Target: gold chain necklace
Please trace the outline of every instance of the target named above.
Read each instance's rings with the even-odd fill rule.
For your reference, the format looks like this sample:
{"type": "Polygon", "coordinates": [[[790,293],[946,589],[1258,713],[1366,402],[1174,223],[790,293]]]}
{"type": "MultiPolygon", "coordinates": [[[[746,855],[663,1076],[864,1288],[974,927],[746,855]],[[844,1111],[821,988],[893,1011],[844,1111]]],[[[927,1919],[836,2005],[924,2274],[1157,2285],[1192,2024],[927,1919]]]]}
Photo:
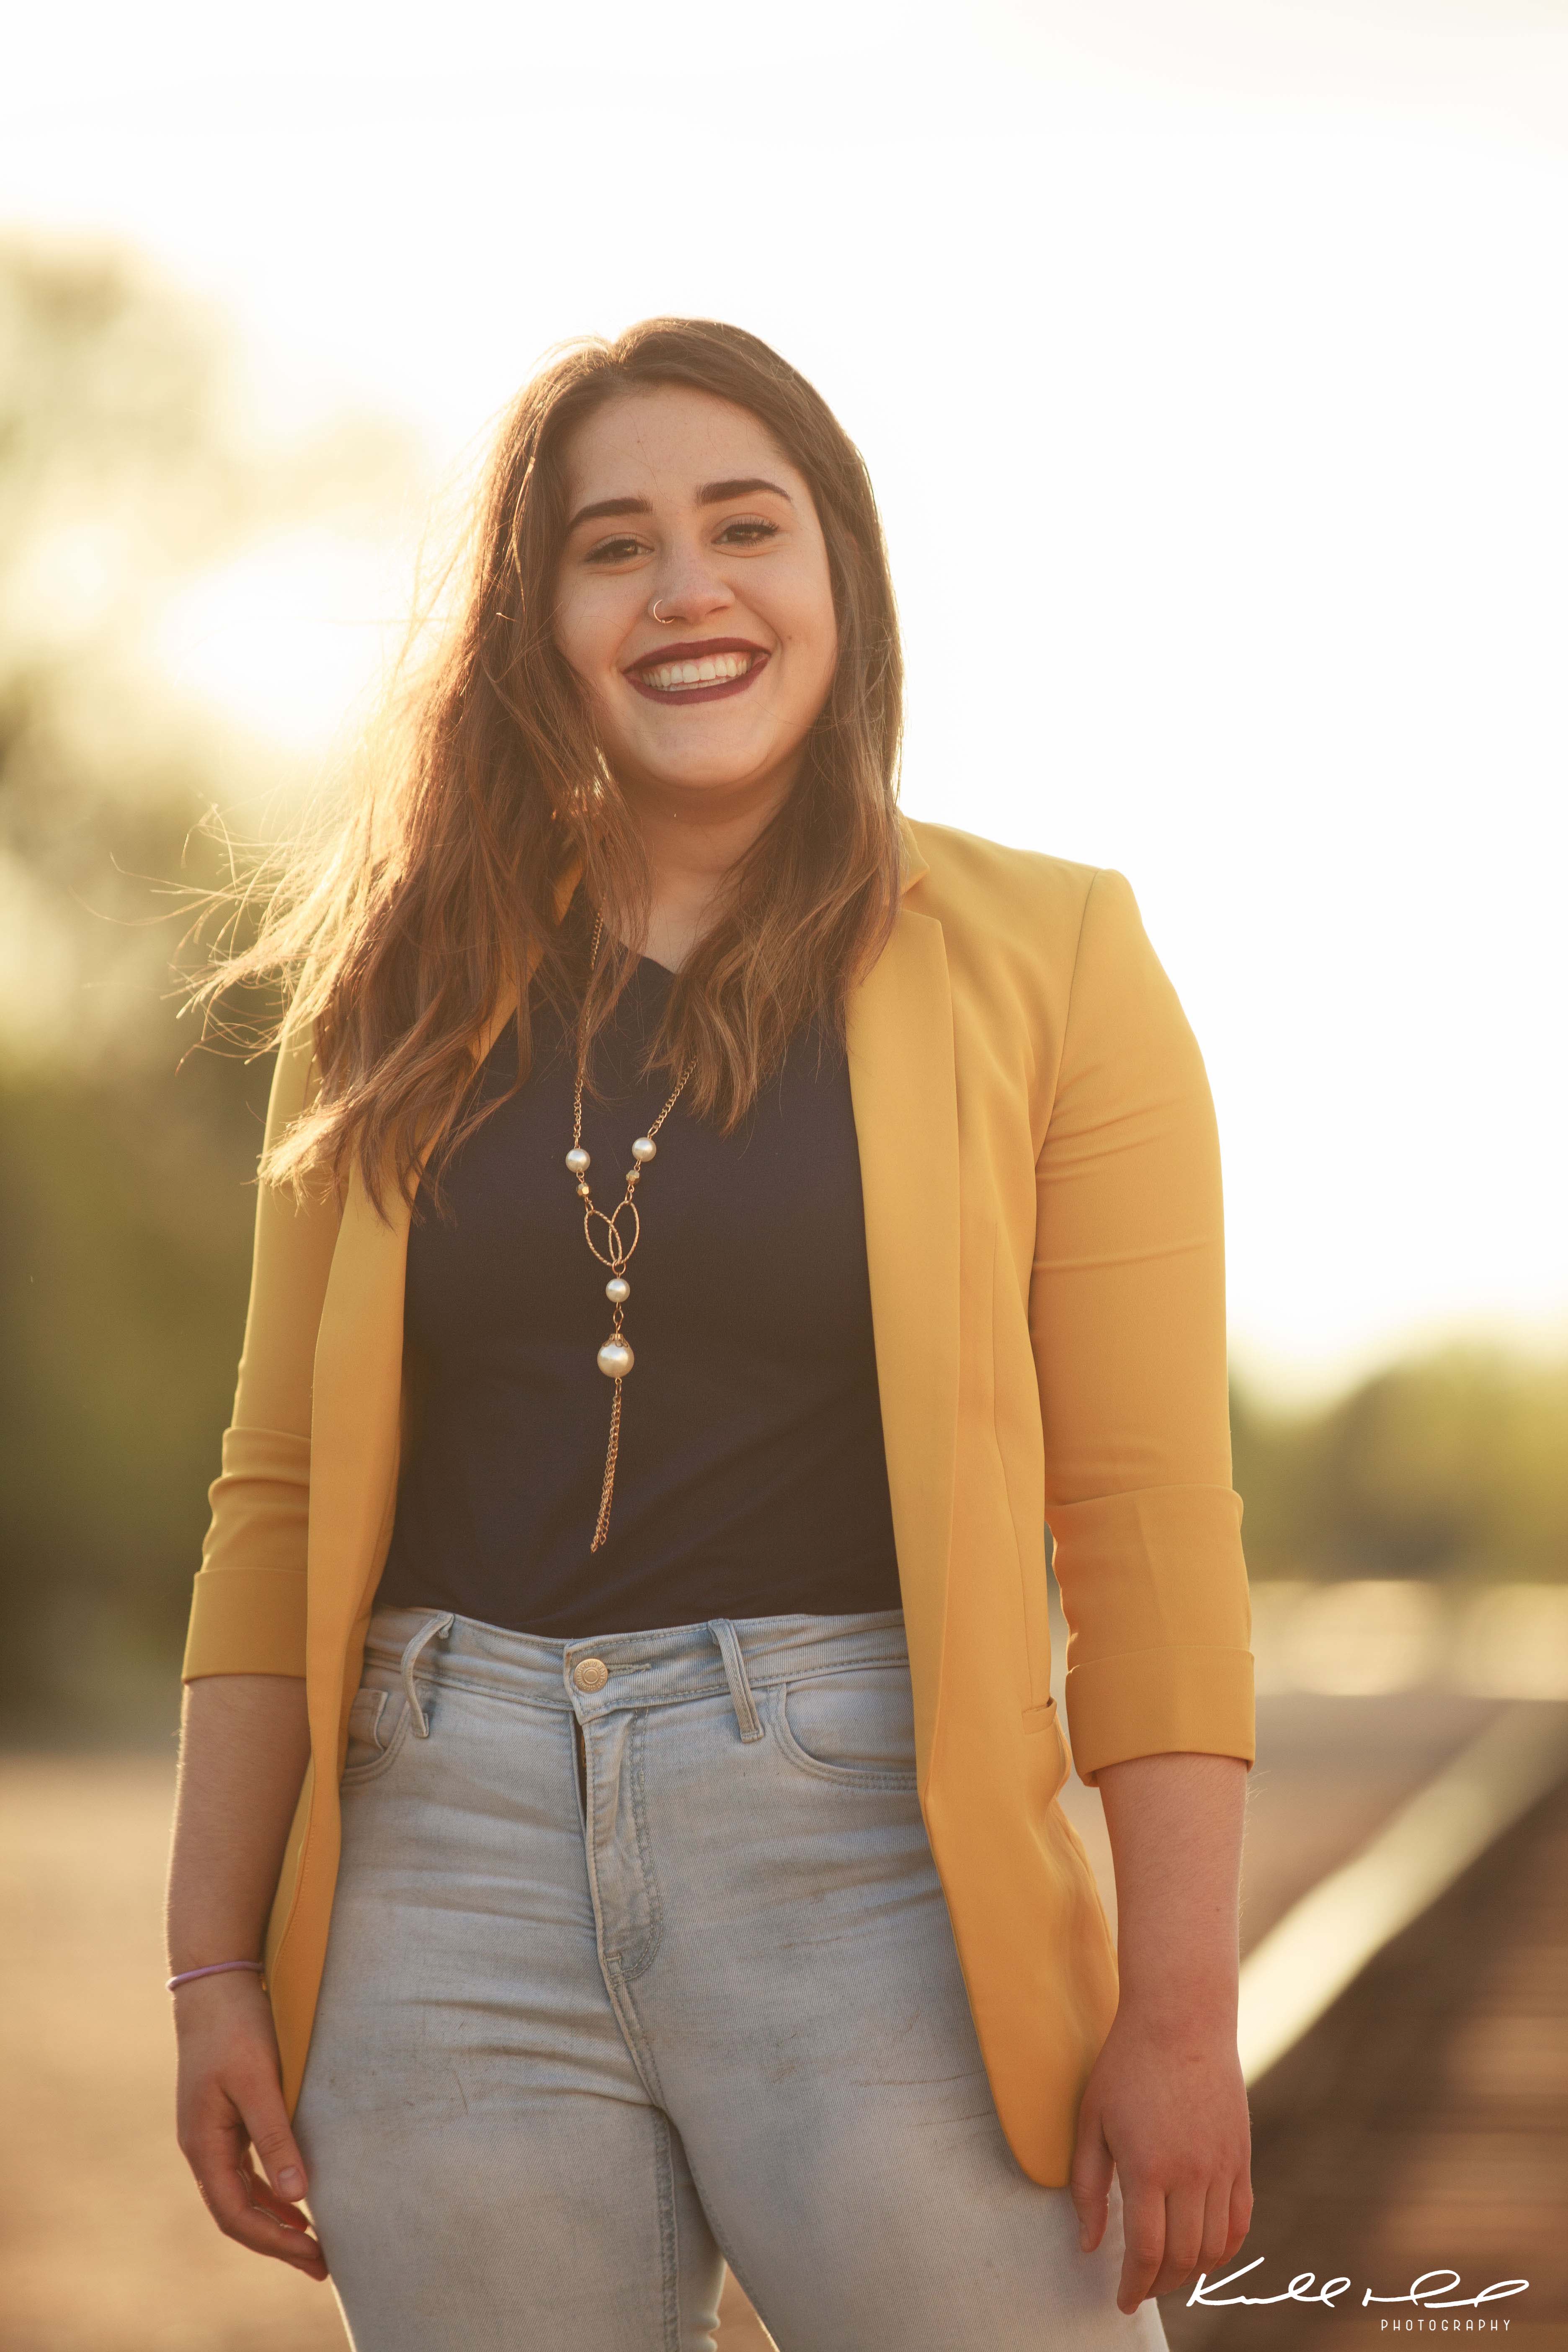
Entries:
{"type": "MultiPolygon", "coordinates": [[[[586,1060],[583,1017],[580,1013],[572,1147],[565,1156],[565,1165],[574,1180],[577,1194],[584,1202],[584,1234],[594,1255],[612,1271],[604,1289],[613,1309],[611,1333],[597,1351],[598,1369],[615,1383],[609,1435],[598,1514],[590,1549],[595,1552],[607,1538],[622,1413],[622,1383],[636,1363],[632,1349],[623,1333],[624,1313],[631,1291],[625,1271],[640,1240],[640,1222],[635,1196],[645,1166],[657,1156],[657,1136],[689,1080],[696,1063],[689,1061],[672,1092],[645,1132],[631,1146],[633,1166],[626,1172],[624,1198],[608,1215],[594,1204],[588,1177],[591,1159],[581,1139],[586,1060]],[[624,1236],[619,1226],[622,1216],[629,1216],[629,1232],[624,1236]],[[603,1247],[595,1234],[595,1221],[604,1227],[603,1247]]],[[[603,916],[596,920],[590,954],[590,981],[596,967],[604,927],[603,916]]]]}

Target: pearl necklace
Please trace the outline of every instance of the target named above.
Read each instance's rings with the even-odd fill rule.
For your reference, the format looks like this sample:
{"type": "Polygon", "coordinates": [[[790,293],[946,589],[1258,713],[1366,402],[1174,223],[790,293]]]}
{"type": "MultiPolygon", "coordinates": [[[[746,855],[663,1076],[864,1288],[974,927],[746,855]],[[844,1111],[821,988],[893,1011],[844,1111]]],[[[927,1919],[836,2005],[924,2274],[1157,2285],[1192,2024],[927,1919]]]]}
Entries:
{"type": "MultiPolygon", "coordinates": [[[[565,1166],[575,1181],[575,1191],[584,1203],[584,1234],[595,1257],[612,1271],[604,1289],[612,1305],[612,1330],[596,1353],[598,1368],[614,1384],[610,1428],[599,1509],[590,1549],[596,1552],[607,1538],[618,1449],[622,1406],[622,1383],[636,1363],[633,1349],[623,1333],[624,1313],[631,1292],[625,1270],[640,1240],[640,1219],[634,1196],[645,1167],[657,1157],[657,1135],[686,1086],[696,1063],[689,1061],[675,1087],[645,1133],[631,1143],[632,1167],[626,1172],[624,1198],[609,1214],[594,1205],[588,1174],[592,1160],[581,1139],[586,1058],[580,1016],[572,1147],[565,1156],[565,1166]],[[629,1232],[623,1236],[619,1220],[629,1215],[629,1232]],[[595,1222],[604,1228],[603,1246],[595,1231],[595,1222]]],[[[596,968],[604,925],[602,916],[596,920],[590,954],[590,978],[596,968]]]]}

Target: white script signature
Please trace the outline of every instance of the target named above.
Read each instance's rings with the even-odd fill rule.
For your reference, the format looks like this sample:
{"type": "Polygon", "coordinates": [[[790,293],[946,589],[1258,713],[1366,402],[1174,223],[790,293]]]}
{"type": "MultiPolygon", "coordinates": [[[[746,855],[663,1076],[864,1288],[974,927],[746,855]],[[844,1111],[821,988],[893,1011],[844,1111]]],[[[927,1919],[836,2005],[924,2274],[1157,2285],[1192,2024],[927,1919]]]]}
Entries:
{"type": "MultiPolygon", "coordinates": [[[[1187,2300],[1187,2307],[1258,2306],[1289,2302],[1332,2307],[1352,2286],[1349,2276],[1331,2277],[1317,2287],[1312,2272],[1298,2274],[1282,2292],[1270,2295],[1228,2294],[1222,2292],[1260,2266],[1267,2257],[1259,2256],[1222,2280],[1211,2281],[1202,2273],[1187,2300]]],[[[1403,2294],[1379,2296],[1369,2288],[1362,2295],[1362,2308],[1373,2304],[1410,2305],[1426,2310],[1471,2309],[1526,2291],[1530,2283],[1522,2278],[1496,2282],[1468,2298],[1453,2293],[1461,2284],[1458,2272],[1436,2269],[1421,2274],[1403,2294]]]]}

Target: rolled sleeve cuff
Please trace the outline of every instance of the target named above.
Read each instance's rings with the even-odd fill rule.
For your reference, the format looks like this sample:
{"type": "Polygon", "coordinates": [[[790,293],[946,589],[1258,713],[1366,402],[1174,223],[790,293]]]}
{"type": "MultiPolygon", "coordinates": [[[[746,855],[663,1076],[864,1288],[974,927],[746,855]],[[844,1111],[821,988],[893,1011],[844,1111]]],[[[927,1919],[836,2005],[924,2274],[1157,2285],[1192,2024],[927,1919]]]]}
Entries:
{"type": "Polygon", "coordinates": [[[1080,1778],[1089,1783],[1108,1765],[1151,1754],[1189,1751],[1235,1756],[1250,1764],[1255,1757],[1253,1659],[1248,1650],[1200,1647],[1160,1647],[1105,1657],[1068,1670],[1066,1690],[1073,1761],[1080,1778]]]}
{"type": "Polygon", "coordinates": [[[301,1571],[230,1568],[203,1570],[195,1578],[183,1670],[185,1681],[214,1675],[247,1673],[305,1676],[305,1578],[301,1571]]]}
{"type": "Polygon", "coordinates": [[[310,1450],[308,1439],[293,1433],[236,1426],[224,1433],[221,1474],[210,1489],[212,1517],[195,1585],[184,1668],[184,1680],[215,1674],[264,1673],[303,1676],[305,1670],[306,1582],[310,1450]]]}

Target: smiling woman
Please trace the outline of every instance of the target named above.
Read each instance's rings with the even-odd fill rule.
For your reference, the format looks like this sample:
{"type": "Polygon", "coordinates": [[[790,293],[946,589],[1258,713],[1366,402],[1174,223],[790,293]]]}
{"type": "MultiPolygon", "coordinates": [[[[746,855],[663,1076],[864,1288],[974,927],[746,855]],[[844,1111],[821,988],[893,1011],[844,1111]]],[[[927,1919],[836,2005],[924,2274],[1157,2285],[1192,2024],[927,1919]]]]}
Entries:
{"type": "Polygon", "coordinates": [[[765,344],[715,322],[662,320],[567,351],[525,390],[500,434],[454,635],[416,699],[405,763],[381,768],[324,868],[305,861],[214,987],[282,971],[291,987],[263,1155],[251,1313],[186,1651],[186,1734],[170,1903],[184,2146],[221,2227],[334,2286],[363,2346],[587,2344],[604,2352],[709,2348],[726,2259],[780,2344],[831,2352],[1087,2352],[1163,2341],[1152,2295],[1235,2252],[1248,2215],[1247,2115],[1235,2042],[1240,1789],[1253,1748],[1246,1590],[1228,1447],[1218,1153],[1203,1062],[1122,877],[900,820],[894,797],[901,676],[891,587],[866,467],[820,397],[765,344]],[[1121,1987],[1089,1864],[1058,1801],[1068,1762],[1052,1694],[1046,1521],[1072,1633],[1068,1683],[1077,1769],[1102,1789],[1118,1873],[1121,1987]]]}

